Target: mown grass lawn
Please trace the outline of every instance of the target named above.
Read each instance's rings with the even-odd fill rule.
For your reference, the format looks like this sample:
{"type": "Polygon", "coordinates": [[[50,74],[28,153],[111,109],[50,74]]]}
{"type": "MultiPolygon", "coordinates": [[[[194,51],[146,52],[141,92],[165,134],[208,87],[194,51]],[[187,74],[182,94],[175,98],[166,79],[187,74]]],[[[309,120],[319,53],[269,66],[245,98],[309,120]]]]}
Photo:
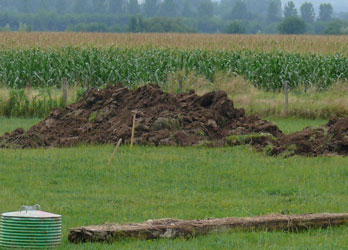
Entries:
{"type": "MultiPolygon", "coordinates": [[[[295,157],[286,159],[267,157],[246,147],[222,148],[212,148],[136,147],[132,150],[123,145],[112,165],[108,164],[108,159],[112,153],[113,146],[82,146],[76,148],[60,149],[10,150],[0,149],[0,212],[17,210],[21,205],[40,204],[44,210],[63,215],[64,239],[61,249],[229,249],[233,248],[268,249],[339,249],[348,248],[348,227],[298,233],[264,232],[244,233],[240,232],[211,235],[189,240],[125,241],[113,245],[99,244],[71,245],[66,241],[69,227],[98,224],[106,222],[137,222],[159,218],[172,218],[189,219],[213,217],[244,216],[254,216],[272,213],[295,213],[344,212],[348,211],[348,158],[340,157],[321,157],[313,158],[295,157]]],[[[0,134],[22,125],[28,127],[37,120],[6,119],[0,118],[0,134]]],[[[298,129],[307,125],[317,125],[326,121],[309,122],[304,120],[275,120],[290,133],[292,127],[298,129]]]]}

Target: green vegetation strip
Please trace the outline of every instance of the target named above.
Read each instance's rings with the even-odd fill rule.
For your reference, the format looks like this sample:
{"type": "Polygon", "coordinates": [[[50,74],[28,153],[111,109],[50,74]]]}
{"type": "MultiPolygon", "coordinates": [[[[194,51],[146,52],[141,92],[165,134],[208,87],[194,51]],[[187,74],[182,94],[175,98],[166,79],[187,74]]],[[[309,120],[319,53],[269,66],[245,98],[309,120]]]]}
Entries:
{"type": "Polygon", "coordinates": [[[324,88],[339,80],[348,80],[348,58],[341,54],[324,56],[311,54],[306,55],[277,52],[229,51],[166,49],[139,48],[133,49],[126,49],[115,47],[105,49],[89,48],[79,48],[65,47],[67,48],[45,50],[37,49],[3,49],[0,54],[0,82],[8,87],[23,88],[29,84],[33,87],[60,86],[62,77],[66,77],[70,83],[80,83],[87,86],[99,86],[109,83],[122,82],[131,86],[146,82],[164,83],[169,73],[181,71],[198,73],[213,81],[216,73],[221,71],[232,72],[243,76],[248,80],[252,81],[256,86],[270,90],[281,89],[284,82],[288,81],[291,87],[299,86],[324,88]]]}
{"type": "MultiPolygon", "coordinates": [[[[45,206],[45,210],[63,215],[63,244],[61,249],[150,249],[239,249],[243,248],[256,249],[301,249],[344,249],[348,247],[347,238],[348,228],[326,229],[293,234],[289,233],[267,233],[263,232],[222,234],[206,236],[190,240],[177,239],[172,241],[165,240],[139,242],[134,240],[120,242],[115,245],[92,244],[72,246],[67,241],[68,228],[86,225],[101,224],[105,222],[141,222],[146,220],[171,217],[185,219],[234,216],[251,216],[274,213],[292,214],[330,212],[347,212],[348,181],[348,158],[340,157],[323,157],[311,158],[295,157],[287,159],[266,157],[245,147],[227,148],[208,148],[136,147],[132,150],[122,146],[112,165],[107,163],[114,146],[95,146],[66,149],[11,150],[0,149],[0,207],[3,212],[13,211],[18,205],[39,203],[45,206]]],[[[20,125],[28,126],[36,120],[0,119],[0,134],[5,132],[4,123],[8,131],[20,125]]],[[[287,120],[282,124],[288,131],[309,125],[305,120],[287,120]]]]}

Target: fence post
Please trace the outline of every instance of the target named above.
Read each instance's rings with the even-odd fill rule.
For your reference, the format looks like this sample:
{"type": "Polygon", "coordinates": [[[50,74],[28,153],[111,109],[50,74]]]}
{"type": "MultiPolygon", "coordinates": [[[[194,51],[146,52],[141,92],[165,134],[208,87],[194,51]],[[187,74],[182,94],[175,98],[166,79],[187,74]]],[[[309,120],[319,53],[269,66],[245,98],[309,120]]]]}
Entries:
{"type": "Polygon", "coordinates": [[[179,93],[182,93],[183,89],[183,80],[180,76],[179,83],[179,93]]]}
{"type": "Polygon", "coordinates": [[[63,99],[63,103],[65,107],[67,105],[68,93],[67,78],[63,77],[65,78],[62,78],[62,87],[63,99]]]}
{"type": "Polygon", "coordinates": [[[288,81],[285,81],[284,84],[285,101],[285,116],[288,116],[289,110],[289,101],[288,97],[289,93],[289,86],[288,81]]]}

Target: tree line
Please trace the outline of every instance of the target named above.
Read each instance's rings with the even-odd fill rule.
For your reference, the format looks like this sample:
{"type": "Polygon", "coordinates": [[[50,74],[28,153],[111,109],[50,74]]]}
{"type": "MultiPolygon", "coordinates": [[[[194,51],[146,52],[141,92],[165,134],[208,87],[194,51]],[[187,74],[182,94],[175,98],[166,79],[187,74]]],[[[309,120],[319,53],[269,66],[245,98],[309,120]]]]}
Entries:
{"type": "Polygon", "coordinates": [[[41,31],[65,31],[88,32],[191,32],[214,33],[269,33],[300,34],[304,33],[313,34],[348,34],[348,13],[343,13],[339,19],[334,15],[334,9],[330,3],[321,3],[317,15],[312,2],[306,2],[297,7],[292,0],[283,6],[280,0],[222,0],[218,2],[210,0],[146,0],[141,3],[137,0],[0,0],[0,26],[2,30],[41,31]]]}

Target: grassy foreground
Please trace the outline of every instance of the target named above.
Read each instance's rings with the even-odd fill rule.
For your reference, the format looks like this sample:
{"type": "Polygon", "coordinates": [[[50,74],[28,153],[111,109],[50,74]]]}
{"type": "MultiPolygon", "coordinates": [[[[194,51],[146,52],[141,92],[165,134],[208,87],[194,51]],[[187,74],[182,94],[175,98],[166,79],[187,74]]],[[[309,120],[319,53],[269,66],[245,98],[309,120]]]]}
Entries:
{"type": "MultiPolygon", "coordinates": [[[[311,158],[295,157],[287,159],[266,157],[245,147],[207,149],[209,148],[137,147],[131,150],[123,145],[112,166],[107,163],[113,150],[113,146],[94,146],[65,149],[11,150],[0,149],[0,212],[17,210],[21,205],[40,203],[43,209],[63,215],[64,239],[61,249],[174,249],[238,249],[242,248],[257,249],[340,249],[348,247],[346,238],[348,227],[313,231],[294,234],[277,232],[229,233],[206,236],[190,240],[125,241],[111,245],[100,244],[70,245],[67,241],[68,228],[72,227],[110,222],[139,222],[149,219],[173,217],[183,219],[236,216],[253,216],[272,213],[281,213],[347,212],[348,190],[348,158],[338,157],[325,157],[311,158]]],[[[326,121],[284,120],[276,121],[284,131],[290,132],[308,125],[318,125],[326,121]]],[[[38,120],[0,119],[0,135],[19,126],[28,127],[38,120]]]]}

